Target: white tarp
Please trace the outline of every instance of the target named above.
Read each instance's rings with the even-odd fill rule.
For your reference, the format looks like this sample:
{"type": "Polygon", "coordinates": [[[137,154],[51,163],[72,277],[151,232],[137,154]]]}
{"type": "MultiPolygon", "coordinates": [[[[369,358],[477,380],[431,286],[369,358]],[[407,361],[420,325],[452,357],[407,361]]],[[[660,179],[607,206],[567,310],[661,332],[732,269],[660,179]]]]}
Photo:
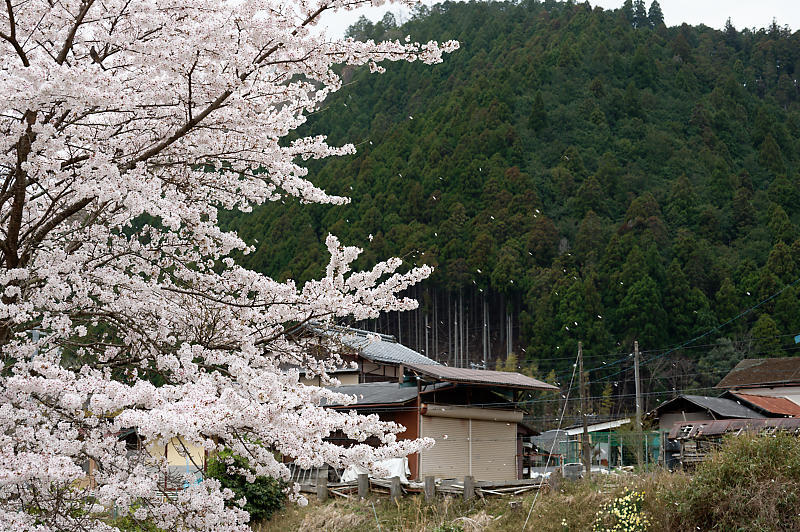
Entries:
{"type": "MultiPolygon", "coordinates": [[[[386,474],[377,475],[374,473],[370,474],[370,478],[388,479],[396,476],[400,477],[401,484],[409,484],[408,477],[410,473],[407,456],[400,458],[395,458],[376,462],[374,468],[377,471],[386,472],[386,474]]],[[[369,473],[368,469],[355,465],[351,465],[346,468],[341,478],[342,482],[349,482],[356,481],[359,474],[369,473]]]]}

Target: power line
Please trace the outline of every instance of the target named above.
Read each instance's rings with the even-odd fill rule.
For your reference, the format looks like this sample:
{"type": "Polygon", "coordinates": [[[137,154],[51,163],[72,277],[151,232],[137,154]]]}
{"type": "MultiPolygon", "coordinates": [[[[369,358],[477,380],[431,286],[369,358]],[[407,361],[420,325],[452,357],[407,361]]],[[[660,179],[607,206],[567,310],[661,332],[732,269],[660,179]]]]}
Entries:
{"type": "MultiPolygon", "coordinates": [[[[536,493],[523,526],[523,532],[526,527],[541,490],[536,490],[536,493]]],[[[569,396],[569,391],[568,389],[564,404],[559,421],[557,430],[560,430],[567,407],[567,400],[569,396]]],[[[545,472],[549,466],[550,460],[552,456],[556,441],[554,439],[545,464],[545,472]]],[[[576,357],[576,361],[573,365],[573,372],[570,381],[570,390],[574,381],[576,366],[578,362],[578,358],[582,355],[579,353],[576,357]]]]}

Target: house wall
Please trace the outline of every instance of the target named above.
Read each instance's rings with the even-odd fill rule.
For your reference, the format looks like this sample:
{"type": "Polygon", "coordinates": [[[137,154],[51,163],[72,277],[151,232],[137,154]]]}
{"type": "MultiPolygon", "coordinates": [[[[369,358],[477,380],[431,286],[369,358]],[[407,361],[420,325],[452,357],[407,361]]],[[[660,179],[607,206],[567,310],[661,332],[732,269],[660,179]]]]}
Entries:
{"type": "MultiPolygon", "coordinates": [[[[397,435],[398,439],[417,439],[419,434],[418,425],[418,413],[416,408],[416,404],[407,404],[404,410],[385,416],[381,415],[381,418],[389,421],[393,421],[404,426],[406,430],[397,435]]],[[[411,472],[409,479],[418,479],[418,453],[414,453],[408,456],[409,468],[411,472]]]]}
{"type": "Polygon", "coordinates": [[[759,395],[778,397],[785,397],[799,404],[800,404],[800,386],[778,386],[774,387],[758,387],[747,388],[745,387],[733,388],[729,391],[735,392],[748,393],[759,395]]]}
{"type": "Polygon", "coordinates": [[[695,411],[693,412],[673,412],[662,414],[659,420],[659,430],[663,432],[669,432],[675,423],[687,421],[703,421],[714,420],[714,418],[704,411],[695,411]]]}
{"type": "Polygon", "coordinates": [[[181,466],[185,467],[188,461],[190,469],[193,469],[195,464],[202,469],[205,469],[206,457],[205,449],[201,446],[186,442],[181,443],[181,438],[172,438],[165,446],[164,444],[158,445],[151,443],[145,447],[152,457],[166,457],[169,466],[181,466]]]}
{"type": "Polygon", "coordinates": [[[361,382],[371,382],[392,381],[396,381],[400,374],[399,367],[395,365],[381,364],[363,360],[360,365],[361,373],[361,382]]]}

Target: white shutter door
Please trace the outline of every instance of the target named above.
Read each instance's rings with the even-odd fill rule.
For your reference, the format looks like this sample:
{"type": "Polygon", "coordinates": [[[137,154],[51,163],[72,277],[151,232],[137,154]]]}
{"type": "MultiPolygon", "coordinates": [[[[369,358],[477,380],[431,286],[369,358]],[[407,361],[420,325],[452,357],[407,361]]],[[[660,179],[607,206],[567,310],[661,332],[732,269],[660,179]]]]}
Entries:
{"type": "Polygon", "coordinates": [[[433,448],[420,452],[420,478],[431,475],[440,478],[462,478],[468,474],[468,461],[469,443],[468,438],[469,420],[437,417],[421,416],[421,432],[420,436],[433,438],[436,442],[433,448]]]}
{"type": "Polygon", "coordinates": [[[517,450],[516,439],[517,423],[472,420],[472,448],[471,452],[472,460],[472,475],[476,480],[497,481],[517,479],[516,456],[517,450]]]}

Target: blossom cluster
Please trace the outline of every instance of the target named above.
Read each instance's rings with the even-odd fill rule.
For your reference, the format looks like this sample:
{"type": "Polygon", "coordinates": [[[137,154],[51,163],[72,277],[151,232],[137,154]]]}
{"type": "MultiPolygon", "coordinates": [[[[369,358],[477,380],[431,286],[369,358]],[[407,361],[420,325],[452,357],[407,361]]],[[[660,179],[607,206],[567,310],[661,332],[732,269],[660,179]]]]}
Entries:
{"type": "Polygon", "coordinates": [[[594,532],[645,532],[650,524],[646,516],[642,511],[642,504],[644,500],[645,492],[626,490],[625,493],[603,506],[597,513],[593,526],[594,532]]]}
{"type": "Polygon", "coordinates": [[[225,501],[233,496],[208,479],[173,498],[164,496],[164,458],[127,449],[119,434],[131,429],[150,446],[178,438],[213,452],[224,445],[247,458],[257,474],[286,478],[289,471],[275,456],[292,456],[301,466],[369,464],[416,451],[431,442],[398,440],[399,427],[375,417],[322,409],[324,401],[345,404],[353,398],[299,383],[297,373],[281,370],[291,364],[325,374],[338,361],[312,360],[305,340],[292,333],[312,320],[322,327],[347,317],[370,318],[381,312],[414,309],[417,302],[397,295],[431,273],[428,267],[404,269],[400,260],[390,259],[365,272],[351,271],[359,250],[328,236],[329,264],[323,277],[300,286],[293,281],[280,282],[236,265],[231,254],[252,252],[252,245],[218,226],[219,209],[251,210],[252,206],[289,197],[301,202],[344,203],[349,199],[328,194],[308,181],[303,160],[353,153],[353,145],[330,146],[322,136],[283,141],[341,82],[334,65],[376,65],[386,61],[437,62],[458,43],[362,42],[329,38],[312,28],[326,11],[382,3],[365,0],[135,0],[8,1],[0,13],[0,389],[0,530],[111,530],[104,517],[110,507],[169,530],[246,530],[247,513],[225,501]],[[344,448],[325,439],[332,433],[343,433],[357,444],[344,448]],[[365,445],[375,435],[381,447],[365,445]]]}

